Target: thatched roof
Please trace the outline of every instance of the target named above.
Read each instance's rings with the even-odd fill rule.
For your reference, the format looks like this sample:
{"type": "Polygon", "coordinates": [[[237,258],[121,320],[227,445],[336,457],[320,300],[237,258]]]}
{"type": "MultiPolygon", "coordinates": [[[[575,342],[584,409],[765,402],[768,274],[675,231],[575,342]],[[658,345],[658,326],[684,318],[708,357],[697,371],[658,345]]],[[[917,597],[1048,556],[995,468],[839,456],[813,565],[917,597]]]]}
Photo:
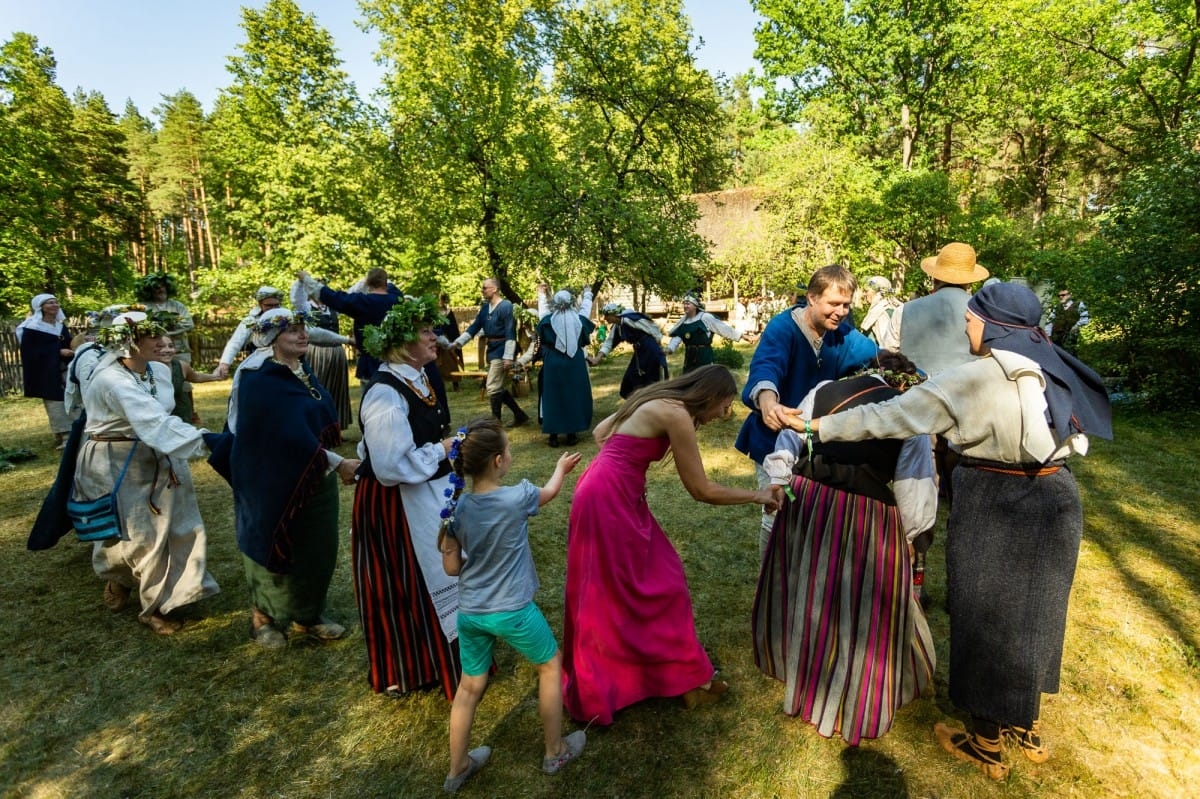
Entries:
{"type": "Polygon", "coordinates": [[[759,187],[744,187],[715,192],[691,195],[691,199],[697,204],[700,214],[695,231],[709,242],[710,256],[719,262],[725,253],[736,246],[754,240],[760,239],[766,235],[765,216],[761,209],[770,190],[759,187]]]}

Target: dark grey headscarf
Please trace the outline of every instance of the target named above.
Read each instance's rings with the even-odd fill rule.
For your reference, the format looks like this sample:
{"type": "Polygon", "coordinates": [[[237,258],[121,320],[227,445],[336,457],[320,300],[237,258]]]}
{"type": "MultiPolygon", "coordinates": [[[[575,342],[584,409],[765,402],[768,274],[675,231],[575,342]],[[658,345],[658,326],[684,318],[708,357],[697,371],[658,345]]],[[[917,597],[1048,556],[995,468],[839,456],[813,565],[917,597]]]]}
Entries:
{"type": "Polygon", "coordinates": [[[1051,342],[1039,325],[1043,309],[1035,293],[1026,286],[1013,283],[997,283],[982,287],[968,302],[968,310],[984,322],[983,343],[990,348],[1015,352],[1030,358],[1040,366],[1045,379],[1045,392],[1052,431],[1060,443],[1076,432],[1112,440],[1111,407],[1103,382],[1097,373],[1072,355],[1051,342]]]}

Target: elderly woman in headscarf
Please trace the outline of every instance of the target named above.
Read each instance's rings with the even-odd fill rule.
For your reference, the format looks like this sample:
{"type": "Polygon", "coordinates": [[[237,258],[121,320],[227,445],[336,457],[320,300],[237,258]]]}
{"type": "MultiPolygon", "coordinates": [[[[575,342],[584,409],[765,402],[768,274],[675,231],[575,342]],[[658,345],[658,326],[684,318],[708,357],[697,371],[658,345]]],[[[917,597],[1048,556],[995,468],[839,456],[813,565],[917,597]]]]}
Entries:
{"type": "Polygon", "coordinates": [[[352,514],[351,546],[355,589],[369,660],[369,681],[374,691],[396,697],[420,688],[438,685],[452,700],[461,674],[456,622],[458,606],[456,580],[445,573],[436,543],[450,480],[450,418],[445,396],[434,389],[423,370],[437,358],[437,326],[444,322],[435,297],[402,297],[378,325],[364,328],[364,345],[368,353],[383,362],[366,387],[360,409],[363,436],[357,451],[362,460],[352,514]]]}
{"type": "Polygon", "coordinates": [[[978,360],[944,371],[889,402],[858,407],[807,422],[797,418],[792,426],[825,441],[855,441],[871,438],[902,438],[922,433],[942,433],[963,457],[953,474],[954,496],[947,539],[948,607],[951,622],[949,684],[950,701],[973,718],[968,732],[939,723],[933,729],[941,746],[957,758],[976,765],[993,779],[1003,778],[1009,769],[1002,756],[1002,738],[1034,763],[1049,758],[1039,725],[1041,694],[1058,692],[1069,595],[1082,534],[1082,509],[1076,481],[1065,466],[1068,456],[1087,453],[1089,435],[1112,439],[1111,410],[1102,381],[1095,372],[1050,341],[1038,326],[1043,309],[1036,295],[1024,285],[1001,283],[985,287],[969,300],[965,317],[967,339],[978,360]]]}
{"type": "Polygon", "coordinates": [[[171,415],[174,402],[169,368],[148,358],[166,329],[133,310],[120,315],[97,334],[106,351],[84,391],[87,439],[78,455],[73,496],[79,500],[97,499],[113,491],[124,468],[117,496],[123,538],[94,542],[92,561],[97,576],[106,581],[103,601],[114,613],[125,607],[132,589],[137,587],[141,609],[138,619],[159,634],[172,634],[182,626],[167,614],[219,592],[219,586],[206,569],[206,532],[200,515],[187,459],[207,454],[203,431],[171,415]]]}
{"type": "Polygon", "coordinates": [[[595,324],[588,318],[592,300],[590,289],[585,289],[578,310],[570,291],[560,290],[545,304],[544,313],[536,327],[543,366],[538,378],[539,416],[543,433],[549,434],[548,446],[559,447],[559,435],[564,433],[567,446],[578,443],[578,433],[589,429],[592,421],[593,403],[586,351],[595,324]]]}
{"type": "Polygon", "coordinates": [[[683,315],[667,334],[671,337],[666,351],[672,355],[680,346],[684,346],[684,359],[682,372],[686,373],[700,366],[713,363],[713,351],[712,342],[715,335],[719,335],[731,341],[752,341],[756,338],[748,333],[740,333],[734,328],[707,312],[703,303],[695,294],[688,294],[682,298],[683,315]]]}
{"type": "Polygon", "coordinates": [[[233,485],[236,535],[251,596],[251,638],[269,650],[287,646],[287,630],[322,642],[343,637],[345,627],[325,617],[326,597],[337,560],[339,499],[338,476],[343,484],[352,484],[359,460],[344,458],[333,450],[342,442],[334,400],[302,359],[309,344],[306,315],[280,307],[263,313],[251,328],[256,351],[246,359],[236,373],[230,399],[228,429],[233,434],[229,473],[233,485]]]}
{"type": "Polygon", "coordinates": [[[880,344],[889,326],[894,311],[903,304],[896,296],[890,280],[882,276],[870,276],[864,286],[864,299],[868,306],[868,310],[860,326],[861,331],[876,344],[880,344]]]}
{"type": "Polygon", "coordinates": [[[31,314],[17,326],[15,332],[19,345],[23,377],[24,396],[42,399],[56,447],[61,449],[71,426],[71,418],[64,407],[65,367],[72,357],[71,334],[65,323],[65,315],[53,294],[40,294],[31,299],[31,314]]]}
{"type": "Polygon", "coordinates": [[[267,285],[262,285],[255,292],[256,305],[234,330],[224,348],[214,372],[220,378],[227,377],[230,369],[239,354],[251,339],[252,328],[256,320],[267,311],[282,307],[284,293],[277,288],[267,285]]]}

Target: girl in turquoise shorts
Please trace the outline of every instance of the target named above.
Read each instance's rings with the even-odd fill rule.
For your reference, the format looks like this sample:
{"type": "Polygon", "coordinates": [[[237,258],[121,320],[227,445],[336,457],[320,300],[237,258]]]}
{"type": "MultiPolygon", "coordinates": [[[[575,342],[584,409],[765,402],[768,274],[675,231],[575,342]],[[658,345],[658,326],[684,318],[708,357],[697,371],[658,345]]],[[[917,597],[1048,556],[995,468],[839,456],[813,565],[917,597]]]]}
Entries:
{"type": "Polygon", "coordinates": [[[444,789],[452,794],[486,763],[492,751],[487,745],[467,751],[474,714],[486,687],[495,642],[502,639],[537,666],[539,681],[539,713],[544,727],[545,755],[542,766],[544,773],[553,774],[582,753],[587,737],[582,729],[563,737],[561,652],[545,618],[532,599],[539,585],[528,541],[528,519],[559,493],[565,476],[579,463],[580,453],[563,453],[548,483],[539,489],[526,479],[511,487],[500,483],[513,463],[507,437],[498,419],[488,417],[475,420],[459,430],[451,449],[453,493],[444,511],[438,543],[446,573],[459,577],[458,641],[462,665],[461,679],[452,706],[449,729],[451,762],[444,789]],[[464,493],[466,478],[470,478],[470,491],[464,493]]]}

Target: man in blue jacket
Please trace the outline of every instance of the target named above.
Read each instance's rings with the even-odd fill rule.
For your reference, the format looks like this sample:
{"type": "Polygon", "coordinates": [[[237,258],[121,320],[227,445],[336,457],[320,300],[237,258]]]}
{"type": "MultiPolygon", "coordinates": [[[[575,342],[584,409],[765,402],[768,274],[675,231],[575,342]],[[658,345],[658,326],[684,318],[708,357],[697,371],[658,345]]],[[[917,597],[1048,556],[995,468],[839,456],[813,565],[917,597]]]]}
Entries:
{"type": "MultiPolygon", "coordinates": [[[[850,308],[858,283],[850,271],[838,265],[830,265],[817,270],[808,284],[805,304],[797,304],[772,318],[764,329],[751,362],[742,400],[751,411],[740,431],[734,447],[753,458],[760,489],[771,482],[762,465],[764,457],[774,450],[777,433],[786,426],[787,412],[795,409],[811,389],[824,380],[834,380],[856,372],[874,360],[878,349],[873,342],[855,329],[849,320],[850,308]]],[[[774,515],[764,512],[759,537],[760,557],[766,551],[774,515]]]]}

